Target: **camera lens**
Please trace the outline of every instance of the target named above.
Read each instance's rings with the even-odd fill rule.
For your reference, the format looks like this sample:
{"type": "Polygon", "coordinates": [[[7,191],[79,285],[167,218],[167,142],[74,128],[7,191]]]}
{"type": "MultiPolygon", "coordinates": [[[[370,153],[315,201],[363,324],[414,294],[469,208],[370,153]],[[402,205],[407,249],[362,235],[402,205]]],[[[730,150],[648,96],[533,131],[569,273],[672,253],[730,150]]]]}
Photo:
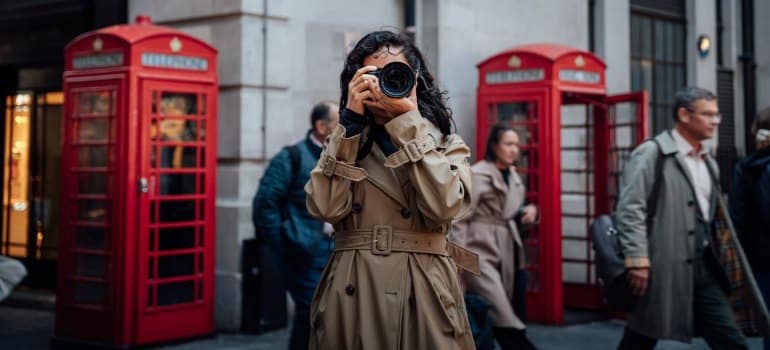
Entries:
{"type": "Polygon", "coordinates": [[[393,98],[402,98],[409,95],[415,83],[415,74],[411,68],[407,64],[400,62],[392,62],[383,67],[379,75],[379,85],[384,94],[393,98]]]}

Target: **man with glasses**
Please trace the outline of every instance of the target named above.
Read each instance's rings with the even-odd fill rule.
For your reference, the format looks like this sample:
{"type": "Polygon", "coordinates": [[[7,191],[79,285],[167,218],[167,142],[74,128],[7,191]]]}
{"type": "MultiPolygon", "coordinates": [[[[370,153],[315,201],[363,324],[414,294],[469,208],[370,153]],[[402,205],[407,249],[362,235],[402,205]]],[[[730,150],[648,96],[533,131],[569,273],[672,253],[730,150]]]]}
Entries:
{"type": "Polygon", "coordinates": [[[702,142],[714,137],[721,120],[716,96],[707,90],[691,87],[677,92],[674,113],[675,127],[659,134],[653,140],[643,143],[633,151],[625,171],[616,214],[617,225],[627,270],[626,279],[633,294],[638,296],[635,309],[631,313],[619,349],[653,349],[659,338],[687,342],[700,335],[715,349],[747,349],[747,343],[742,331],[753,333],[767,331],[767,313],[763,304],[757,301],[756,285],[720,200],[719,180],[716,163],[702,142]],[[727,294],[742,296],[743,309],[734,310],[727,294]],[[649,198],[651,193],[657,193],[657,198],[649,198]]]}

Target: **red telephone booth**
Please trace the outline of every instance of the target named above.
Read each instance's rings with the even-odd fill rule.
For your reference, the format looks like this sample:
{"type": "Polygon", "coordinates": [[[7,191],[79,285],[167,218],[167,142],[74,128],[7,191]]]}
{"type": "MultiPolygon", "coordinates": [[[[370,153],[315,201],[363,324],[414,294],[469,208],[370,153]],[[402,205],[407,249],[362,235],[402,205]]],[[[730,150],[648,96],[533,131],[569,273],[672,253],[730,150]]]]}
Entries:
{"type": "Polygon", "coordinates": [[[509,123],[520,135],[522,146],[518,169],[527,187],[528,200],[540,206],[542,221],[526,240],[529,267],[528,313],[533,320],[557,324],[562,322],[564,307],[599,309],[602,305],[597,282],[588,230],[591,221],[595,216],[610,212],[614,206],[623,165],[634,146],[647,137],[647,92],[607,95],[605,85],[605,64],[592,53],[560,45],[539,44],[518,47],[492,56],[479,64],[479,82],[477,106],[477,155],[482,156],[490,127],[496,123],[509,123]]]}
{"type": "Polygon", "coordinates": [[[205,42],[176,30],[150,24],[149,18],[140,16],[135,25],[118,25],[83,34],[69,43],[65,50],[61,225],[55,338],[54,343],[87,343],[125,347],[213,333],[216,145],[217,125],[217,51],[205,42]]]}

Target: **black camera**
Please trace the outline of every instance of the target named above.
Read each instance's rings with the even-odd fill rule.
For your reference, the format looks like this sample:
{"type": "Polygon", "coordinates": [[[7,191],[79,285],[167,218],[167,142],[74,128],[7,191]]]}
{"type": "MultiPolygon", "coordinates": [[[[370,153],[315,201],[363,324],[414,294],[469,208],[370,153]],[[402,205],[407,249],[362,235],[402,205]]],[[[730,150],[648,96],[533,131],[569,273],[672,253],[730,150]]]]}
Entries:
{"type": "Polygon", "coordinates": [[[416,82],[416,74],[407,64],[400,62],[391,62],[384,66],[383,68],[366,73],[378,77],[380,88],[384,94],[392,98],[401,98],[408,97],[416,82]]]}

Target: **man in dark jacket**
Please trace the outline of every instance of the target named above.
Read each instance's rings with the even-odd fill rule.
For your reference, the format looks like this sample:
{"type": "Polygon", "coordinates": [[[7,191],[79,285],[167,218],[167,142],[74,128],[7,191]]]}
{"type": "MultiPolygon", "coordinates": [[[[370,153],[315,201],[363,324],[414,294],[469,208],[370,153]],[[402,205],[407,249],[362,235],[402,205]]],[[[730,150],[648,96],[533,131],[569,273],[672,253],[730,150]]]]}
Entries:
{"type": "MultiPolygon", "coordinates": [[[[770,106],[759,112],[752,127],[752,131],[755,137],[756,151],[742,160],[736,165],[729,196],[730,215],[733,221],[740,241],[766,303],[770,302],[770,259],[766,256],[770,250],[770,184],[770,106]]],[[[764,341],[764,350],[770,350],[770,338],[766,337],[764,341]]]]}
{"type": "Polygon", "coordinates": [[[313,294],[331,250],[330,234],[331,225],[318,221],[310,216],[306,208],[304,185],[309,179],[310,172],[315,166],[322,150],[324,140],[336,126],[338,121],[338,108],[334,103],[323,102],[316,105],[311,112],[311,120],[312,129],[308,131],[305,139],[280,151],[271,161],[260,182],[258,191],[254,199],[252,217],[256,232],[266,243],[283,252],[286,269],[288,290],[295,304],[295,311],[289,349],[308,349],[309,325],[309,311],[313,294]]]}

